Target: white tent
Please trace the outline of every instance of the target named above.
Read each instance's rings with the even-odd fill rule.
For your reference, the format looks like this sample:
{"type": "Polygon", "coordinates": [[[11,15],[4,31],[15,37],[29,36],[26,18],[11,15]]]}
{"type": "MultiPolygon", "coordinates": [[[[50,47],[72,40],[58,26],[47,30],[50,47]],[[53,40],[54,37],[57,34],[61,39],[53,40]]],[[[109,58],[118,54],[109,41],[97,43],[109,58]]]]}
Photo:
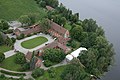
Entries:
{"type": "Polygon", "coordinates": [[[71,54],[68,54],[66,57],[67,60],[70,61],[74,58],[73,57],[71,54]]]}
{"type": "Polygon", "coordinates": [[[86,50],[88,49],[81,47],[71,53],[72,56],[77,58],[81,52],[82,51],[88,51],[86,50]]]}
{"type": "Polygon", "coordinates": [[[87,51],[87,49],[82,47],[79,48],[71,53],[70,55],[69,53],[66,57],[67,60],[71,61],[74,57],[77,58],[81,52],[82,51],[87,51]]]}

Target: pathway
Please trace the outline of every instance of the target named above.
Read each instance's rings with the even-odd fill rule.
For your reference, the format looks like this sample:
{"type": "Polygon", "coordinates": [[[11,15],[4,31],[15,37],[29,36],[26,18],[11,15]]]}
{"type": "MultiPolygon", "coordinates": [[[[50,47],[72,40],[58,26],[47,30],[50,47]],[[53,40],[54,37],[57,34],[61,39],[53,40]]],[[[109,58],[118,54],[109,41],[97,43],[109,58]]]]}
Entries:
{"type": "Polygon", "coordinates": [[[45,69],[43,70],[47,70],[51,68],[52,67],[56,68],[55,67],[63,66],[68,64],[69,63],[65,61],[67,60],[64,60],[60,63],[49,67],[45,67],[43,63],[42,63],[40,68],[45,69]]]}
{"type": "MultiPolygon", "coordinates": [[[[32,37],[28,37],[21,40],[16,40],[15,45],[14,43],[14,48],[18,51],[19,51],[25,54],[29,51],[31,51],[31,52],[35,50],[39,49],[44,46],[46,46],[44,45],[52,42],[55,40],[49,35],[47,35],[40,33],[41,34],[30,36],[32,37]],[[47,38],[49,40],[47,42],[43,43],[43,44],[36,47],[32,49],[26,49],[21,46],[21,43],[24,41],[35,38],[36,37],[40,37],[38,36],[42,36],[47,38]]],[[[5,54],[5,58],[7,58],[17,53],[14,52],[14,50],[10,50],[10,51],[3,53],[5,54]]]]}
{"type": "Polygon", "coordinates": [[[5,54],[5,58],[7,58],[17,53],[14,52],[14,50],[11,50],[4,53],[5,54]]]}
{"type": "MultiPolygon", "coordinates": [[[[31,76],[32,72],[33,71],[25,72],[21,72],[13,71],[2,68],[0,68],[0,70],[3,70],[8,72],[17,73],[25,73],[27,75],[23,77],[26,79],[30,79],[29,78],[35,79],[31,76]]],[[[13,76],[5,74],[6,77],[11,77],[16,78],[20,78],[22,76],[13,76]]]]}

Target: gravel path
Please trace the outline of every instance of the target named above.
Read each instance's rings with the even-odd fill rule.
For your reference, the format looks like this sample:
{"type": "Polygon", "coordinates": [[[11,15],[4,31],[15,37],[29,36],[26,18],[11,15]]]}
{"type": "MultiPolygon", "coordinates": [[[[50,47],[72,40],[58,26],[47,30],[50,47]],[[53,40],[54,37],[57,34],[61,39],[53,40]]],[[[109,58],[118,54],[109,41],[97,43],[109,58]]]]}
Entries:
{"type": "MultiPolygon", "coordinates": [[[[3,70],[8,72],[17,73],[25,73],[27,75],[23,77],[26,79],[27,79],[31,78],[35,80],[31,75],[32,73],[32,71],[26,72],[21,72],[13,71],[2,68],[0,68],[0,70],[3,70]]],[[[11,77],[16,78],[20,78],[20,76],[13,76],[5,74],[6,77],[11,77]]]]}

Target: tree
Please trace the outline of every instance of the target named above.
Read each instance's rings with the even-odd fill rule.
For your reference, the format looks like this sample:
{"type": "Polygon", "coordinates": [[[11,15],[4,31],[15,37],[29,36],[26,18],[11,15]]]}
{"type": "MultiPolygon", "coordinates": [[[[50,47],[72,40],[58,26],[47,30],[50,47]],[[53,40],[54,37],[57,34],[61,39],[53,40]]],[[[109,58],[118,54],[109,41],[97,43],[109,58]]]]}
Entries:
{"type": "Polygon", "coordinates": [[[22,17],[21,15],[19,19],[18,19],[22,24],[22,26],[27,26],[31,24],[31,21],[28,15],[22,15],[22,17]]]}
{"type": "Polygon", "coordinates": [[[54,8],[58,7],[59,3],[58,0],[43,0],[47,3],[45,4],[48,5],[54,8]]]}
{"type": "Polygon", "coordinates": [[[96,30],[96,34],[99,36],[105,36],[104,29],[103,31],[102,27],[98,27],[96,30]]]}
{"type": "Polygon", "coordinates": [[[42,76],[44,73],[44,69],[36,68],[38,69],[33,70],[32,72],[32,76],[35,78],[42,76]]]}
{"type": "Polygon", "coordinates": [[[39,4],[39,6],[45,8],[46,6],[46,2],[44,1],[40,1],[39,4]]]}
{"type": "Polygon", "coordinates": [[[98,27],[99,26],[95,23],[97,22],[92,19],[86,19],[82,22],[82,26],[84,30],[84,31],[91,32],[96,32],[96,30],[98,27]]]}
{"type": "MultiPolygon", "coordinates": [[[[90,73],[91,69],[96,67],[96,63],[97,57],[98,52],[97,49],[89,48],[87,52],[86,50],[82,55],[78,57],[83,65],[86,67],[88,72],[90,73]]],[[[91,72],[91,74],[92,74],[92,73],[91,72]]]]}
{"type": "Polygon", "coordinates": [[[53,63],[58,63],[65,59],[65,53],[59,49],[47,49],[44,51],[43,58],[44,60],[48,60],[52,62],[53,63]]]}
{"type": "Polygon", "coordinates": [[[74,40],[71,41],[71,46],[74,48],[79,48],[80,47],[80,43],[78,41],[74,40]]]}
{"type": "Polygon", "coordinates": [[[19,51],[16,55],[15,62],[18,64],[22,64],[26,63],[26,59],[24,54],[20,52],[19,51]]]}
{"type": "Polygon", "coordinates": [[[89,78],[88,80],[90,80],[90,74],[89,76],[85,71],[84,68],[78,59],[73,59],[67,67],[66,65],[66,67],[63,71],[61,75],[61,78],[64,80],[85,80],[87,76],[88,79],[89,78]]]}
{"type": "Polygon", "coordinates": [[[39,24],[41,29],[43,30],[41,31],[47,32],[49,28],[50,29],[51,28],[51,24],[49,20],[47,19],[42,19],[42,20],[39,24]]]}
{"type": "Polygon", "coordinates": [[[47,67],[49,67],[53,65],[53,64],[54,63],[49,60],[44,60],[44,65],[47,67]]]}
{"type": "Polygon", "coordinates": [[[4,42],[3,37],[1,31],[0,33],[0,44],[1,46],[4,42]]]}
{"type": "Polygon", "coordinates": [[[7,37],[5,41],[5,44],[8,46],[12,46],[13,44],[13,40],[12,42],[11,38],[7,37]]]}
{"type": "Polygon", "coordinates": [[[5,59],[5,55],[4,54],[0,52],[0,63],[5,59]]]}
{"type": "Polygon", "coordinates": [[[38,14],[34,13],[30,13],[29,15],[28,13],[28,16],[30,20],[30,25],[36,24],[34,23],[36,22],[38,17],[39,17],[38,14]]]}
{"type": "Polygon", "coordinates": [[[11,37],[13,38],[11,38],[13,44],[14,43],[16,42],[16,38],[11,37]]]}
{"type": "Polygon", "coordinates": [[[83,31],[82,27],[78,25],[75,26],[77,27],[74,27],[71,31],[71,37],[74,39],[79,40],[79,38],[81,35],[83,31]]]}
{"type": "Polygon", "coordinates": [[[2,30],[6,30],[10,27],[9,26],[6,20],[1,19],[0,22],[0,31],[2,30]]]}
{"type": "Polygon", "coordinates": [[[25,63],[24,65],[23,63],[22,69],[23,71],[30,70],[30,63],[25,63]]]}
{"type": "Polygon", "coordinates": [[[61,24],[64,25],[65,25],[67,21],[65,17],[62,17],[61,20],[61,24]]]}
{"type": "MultiPolygon", "coordinates": [[[[18,41],[19,40],[24,38],[26,36],[24,34],[20,34],[20,36],[17,36],[18,41]]],[[[27,36],[29,36],[28,34],[27,36]]]]}

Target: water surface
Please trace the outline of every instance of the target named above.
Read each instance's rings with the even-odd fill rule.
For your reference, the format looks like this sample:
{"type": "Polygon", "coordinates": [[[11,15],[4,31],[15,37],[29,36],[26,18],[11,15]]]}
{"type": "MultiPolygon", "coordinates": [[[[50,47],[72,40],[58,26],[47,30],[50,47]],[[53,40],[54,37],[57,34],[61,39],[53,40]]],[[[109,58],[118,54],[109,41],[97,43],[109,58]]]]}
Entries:
{"type": "Polygon", "coordinates": [[[58,0],[62,3],[68,8],[72,9],[74,13],[79,12],[80,14],[80,19],[91,18],[95,19],[98,23],[98,24],[104,28],[106,35],[108,39],[111,43],[113,43],[115,50],[116,54],[115,57],[115,61],[114,65],[110,70],[109,72],[105,74],[106,75],[102,77],[102,80],[120,80],[120,0],[58,0]]]}

